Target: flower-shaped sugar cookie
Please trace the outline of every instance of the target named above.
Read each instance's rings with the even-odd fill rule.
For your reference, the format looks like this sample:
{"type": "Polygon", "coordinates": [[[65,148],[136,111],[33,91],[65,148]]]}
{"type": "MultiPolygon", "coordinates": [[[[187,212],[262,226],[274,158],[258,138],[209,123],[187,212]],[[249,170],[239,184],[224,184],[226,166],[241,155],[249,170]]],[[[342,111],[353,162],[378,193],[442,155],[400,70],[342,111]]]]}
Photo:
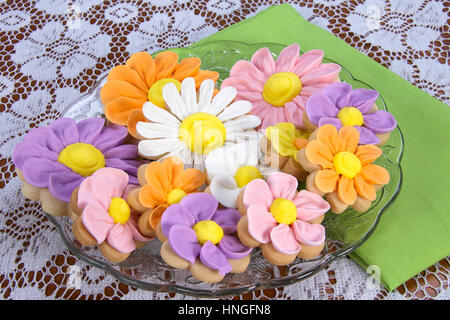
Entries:
{"type": "Polygon", "coordinates": [[[159,228],[159,223],[161,218],[168,206],[180,202],[182,198],[191,193],[196,192],[204,185],[206,179],[204,174],[200,170],[192,168],[184,169],[184,165],[180,159],[176,157],[168,157],[163,160],[156,161],[143,165],[139,168],[138,176],[141,187],[133,190],[128,194],[128,201],[133,209],[142,213],[139,219],[139,229],[145,236],[153,236],[156,232],[156,235],[162,242],[164,238],[159,228]]]}
{"type": "Polygon", "coordinates": [[[19,177],[24,183],[22,189],[24,195],[29,199],[42,202],[43,211],[53,215],[66,215],[68,210],[67,204],[74,189],[87,177],[91,175],[97,170],[104,167],[110,167],[122,169],[129,174],[130,184],[138,184],[137,176],[137,169],[142,162],[137,160],[138,154],[137,145],[123,144],[128,135],[126,128],[113,124],[105,125],[105,120],[101,118],[89,118],[76,123],[74,119],[62,118],[53,122],[47,127],[38,127],[29,131],[22,142],[16,145],[13,154],[13,160],[19,177]]]}
{"type": "Polygon", "coordinates": [[[166,51],[158,54],[154,59],[148,52],[139,52],[134,54],[126,61],[125,65],[117,66],[110,70],[105,84],[101,90],[101,99],[104,106],[106,118],[113,123],[126,126],[132,136],[136,137],[136,130],[135,126],[137,122],[145,120],[142,113],[142,108],[145,102],[150,101],[161,108],[165,109],[165,105],[161,90],[168,83],[173,83],[179,90],[181,81],[188,77],[193,77],[195,81],[195,86],[198,88],[203,80],[210,79],[217,81],[219,75],[216,71],[200,70],[201,60],[195,57],[186,58],[178,62],[178,55],[174,52],[170,51],[166,51]]]}
{"type": "Polygon", "coordinates": [[[297,157],[300,164],[309,174],[306,180],[306,189],[325,197],[334,213],[341,213],[350,206],[359,212],[365,212],[376,198],[376,191],[390,181],[390,175],[386,169],[373,163],[382,154],[382,150],[374,145],[358,145],[360,134],[354,126],[344,126],[339,131],[332,124],[325,124],[313,132],[306,147],[299,151],[297,157]]]}
{"type": "Polygon", "coordinates": [[[397,124],[395,119],[389,112],[382,110],[378,110],[375,102],[379,96],[378,91],[361,88],[353,90],[351,85],[346,83],[335,83],[328,86],[321,91],[314,94],[308,99],[306,106],[306,110],[303,115],[304,124],[308,129],[312,131],[316,128],[328,123],[333,125],[338,129],[348,125],[356,127],[360,133],[359,144],[370,144],[383,145],[389,138],[390,134],[395,128],[397,124]]]}
{"type": "Polygon", "coordinates": [[[295,128],[294,123],[282,122],[272,126],[266,127],[265,134],[261,140],[261,148],[265,154],[264,163],[285,173],[295,176],[298,180],[303,181],[306,179],[307,172],[296,162],[297,152],[307,144],[308,138],[310,133],[300,129],[295,128]]]}
{"type": "Polygon", "coordinates": [[[192,275],[199,280],[210,283],[220,282],[227,273],[240,273],[245,271],[250,261],[250,253],[252,248],[242,245],[236,235],[236,225],[240,218],[239,212],[234,209],[218,209],[218,202],[213,196],[207,193],[193,193],[183,198],[178,204],[174,204],[168,207],[161,220],[161,229],[167,240],[162,244],[160,253],[163,260],[172,267],[182,269],[189,269],[192,275]]]}
{"type": "Polygon", "coordinates": [[[292,44],[282,50],[276,61],[267,48],[262,48],[255,52],[250,61],[241,60],[235,63],[230,72],[230,77],[224,80],[221,85],[221,89],[230,86],[235,87],[238,91],[237,99],[248,100],[253,104],[252,114],[257,115],[261,120],[263,129],[281,122],[291,122],[297,127],[303,127],[303,113],[308,98],[314,93],[321,90],[326,86],[338,80],[338,76],[341,69],[339,65],[331,63],[322,63],[323,57],[323,50],[311,50],[299,56],[299,44],[292,44]]]}
{"type": "Polygon", "coordinates": [[[250,182],[243,191],[242,204],[238,206],[242,215],[237,227],[238,236],[242,243],[250,247],[257,247],[261,246],[263,254],[267,261],[275,265],[286,265],[292,263],[297,256],[306,259],[311,259],[319,255],[325,243],[325,228],[321,225],[324,215],[329,209],[329,204],[317,194],[304,190],[297,192],[298,181],[295,177],[281,172],[276,172],[268,176],[267,182],[261,179],[256,179],[250,182]]]}
{"type": "Polygon", "coordinates": [[[270,168],[260,165],[260,152],[257,138],[236,144],[228,145],[211,151],[207,156],[205,160],[205,166],[209,183],[208,190],[218,201],[222,205],[229,208],[236,208],[237,200],[242,188],[254,179],[261,178],[269,172],[270,168]]]}
{"type": "Polygon", "coordinates": [[[251,102],[241,100],[233,102],[237,90],[230,86],[222,90],[213,98],[214,84],[213,80],[208,79],[203,81],[198,92],[198,99],[194,78],[186,78],[181,84],[181,96],[174,84],[170,83],[163,87],[163,97],[167,105],[167,110],[162,109],[150,102],[145,103],[143,110],[144,116],[149,122],[137,122],[137,132],[140,139],[138,146],[140,155],[151,160],[158,159],[167,156],[177,156],[187,165],[202,167],[204,163],[204,157],[213,150],[222,146],[226,143],[234,143],[238,140],[243,138],[261,123],[257,116],[247,114],[252,108],[251,102]]]}
{"type": "Polygon", "coordinates": [[[71,198],[71,207],[73,211],[74,224],[72,228],[75,238],[82,244],[88,246],[98,245],[103,255],[112,262],[118,263],[124,260],[137,248],[142,246],[151,239],[141,234],[137,227],[137,221],[138,217],[137,213],[132,210],[126,200],[128,192],[137,187],[134,185],[129,185],[129,175],[120,169],[110,168],[103,168],[98,170],[92,175],[83,181],[79,187],[75,189],[71,198]]]}

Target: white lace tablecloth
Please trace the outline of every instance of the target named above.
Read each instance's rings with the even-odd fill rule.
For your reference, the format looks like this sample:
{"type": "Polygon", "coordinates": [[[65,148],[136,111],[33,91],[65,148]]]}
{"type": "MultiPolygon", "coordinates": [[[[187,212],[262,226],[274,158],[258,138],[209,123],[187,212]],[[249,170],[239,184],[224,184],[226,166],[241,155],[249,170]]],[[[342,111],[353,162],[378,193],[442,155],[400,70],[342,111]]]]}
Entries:
{"type": "MultiPolygon", "coordinates": [[[[152,52],[167,48],[187,46],[232,24],[251,16],[273,4],[278,4],[284,1],[262,1],[216,0],[211,1],[127,0],[40,0],[36,1],[0,0],[0,137],[0,257],[0,299],[141,299],[190,298],[181,295],[154,293],[130,287],[116,280],[108,274],[77,259],[67,250],[54,226],[48,221],[37,203],[26,200],[20,195],[20,182],[15,174],[11,156],[14,147],[32,127],[45,125],[59,117],[67,104],[79,97],[114,65],[123,64],[130,54],[143,50],[152,52]]],[[[444,102],[450,105],[449,28],[449,2],[434,0],[367,0],[353,1],[331,0],[290,1],[297,11],[309,21],[334,34],[418,87],[444,102]]],[[[390,293],[372,281],[368,274],[350,259],[345,257],[338,260],[312,278],[290,286],[268,290],[259,290],[239,297],[258,299],[405,299],[416,298],[450,299],[449,282],[449,258],[444,259],[390,293]]]]}

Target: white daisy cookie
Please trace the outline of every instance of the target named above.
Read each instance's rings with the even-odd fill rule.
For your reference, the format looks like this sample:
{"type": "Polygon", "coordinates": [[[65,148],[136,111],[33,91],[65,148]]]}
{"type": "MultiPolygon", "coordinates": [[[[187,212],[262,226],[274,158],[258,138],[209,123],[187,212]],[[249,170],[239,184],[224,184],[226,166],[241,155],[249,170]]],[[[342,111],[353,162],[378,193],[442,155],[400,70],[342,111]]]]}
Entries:
{"type": "Polygon", "coordinates": [[[248,101],[242,100],[234,101],[237,91],[233,86],[221,89],[213,99],[214,81],[209,79],[202,82],[198,92],[196,92],[194,78],[187,78],[181,82],[180,93],[172,82],[163,87],[162,94],[166,104],[166,110],[159,107],[150,102],[146,102],[143,106],[143,113],[148,122],[138,122],[136,128],[138,134],[142,139],[138,144],[139,155],[152,161],[170,156],[176,156],[182,159],[184,164],[203,168],[205,156],[213,150],[229,144],[233,144],[248,138],[248,134],[260,125],[260,119],[256,116],[248,114],[252,108],[252,104],[248,101]]]}
{"type": "Polygon", "coordinates": [[[209,192],[217,199],[219,203],[226,207],[233,208],[237,208],[237,199],[242,189],[251,181],[258,178],[263,178],[275,170],[266,166],[261,165],[261,151],[258,143],[258,139],[251,139],[243,142],[218,148],[210,152],[205,159],[205,168],[208,176],[209,184],[209,192]]]}

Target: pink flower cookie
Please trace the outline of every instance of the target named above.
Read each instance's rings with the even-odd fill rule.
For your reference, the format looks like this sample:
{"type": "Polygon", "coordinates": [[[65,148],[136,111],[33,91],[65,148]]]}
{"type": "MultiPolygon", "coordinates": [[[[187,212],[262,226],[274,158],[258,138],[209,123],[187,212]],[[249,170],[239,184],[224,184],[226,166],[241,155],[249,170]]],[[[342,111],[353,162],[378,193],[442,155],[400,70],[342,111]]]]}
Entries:
{"type": "Polygon", "coordinates": [[[70,205],[72,211],[70,215],[74,220],[73,231],[75,238],[82,244],[86,246],[91,246],[98,245],[103,255],[112,262],[118,263],[124,260],[137,248],[142,246],[151,239],[144,236],[140,233],[137,227],[138,214],[132,210],[126,201],[128,192],[137,187],[133,185],[129,185],[129,175],[120,169],[110,168],[102,168],[84,180],[81,184],[72,194],[70,205]]]}
{"type": "Polygon", "coordinates": [[[262,48],[255,52],[250,61],[243,60],[237,61],[230,71],[230,76],[222,82],[221,89],[230,86],[236,88],[238,92],[236,99],[250,101],[253,106],[251,112],[262,120],[261,127],[263,129],[281,122],[293,122],[297,128],[303,127],[303,113],[308,98],[328,85],[339,80],[338,76],[341,69],[339,65],[332,63],[323,63],[323,50],[311,50],[299,56],[301,47],[297,44],[293,44],[283,49],[275,61],[268,48],[262,48]]]}
{"type": "Polygon", "coordinates": [[[267,182],[261,179],[255,179],[246,186],[240,199],[242,204],[238,205],[239,212],[243,215],[238,224],[237,230],[239,238],[244,245],[251,247],[257,247],[261,246],[263,254],[267,261],[275,265],[286,265],[292,263],[297,256],[306,259],[311,259],[319,255],[325,243],[325,228],[321,225],[324,215],[330,208],[329,204],[317,194],[304,190],[297,192],[298,183],[296,177],[280,172],[275,172],[268,177],[267,182]]]}

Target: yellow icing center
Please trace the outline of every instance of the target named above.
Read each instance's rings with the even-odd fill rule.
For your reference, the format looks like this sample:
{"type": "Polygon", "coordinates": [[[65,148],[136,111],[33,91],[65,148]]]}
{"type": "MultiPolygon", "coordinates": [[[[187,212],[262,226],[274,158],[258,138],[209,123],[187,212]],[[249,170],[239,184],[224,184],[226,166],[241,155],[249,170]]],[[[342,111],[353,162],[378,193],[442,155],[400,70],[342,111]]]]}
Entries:
{"type": "Polygon", "coordinates": [[[116,223],[125,224],[129,219],[131,211],[129,206],[127,202],[123,199],[118,197],[113,197],[111,201],[108,211],[109,215],[113,218],[115,224],[116,223]]]}
{"type": "Polygon", "coordinates": [[[170,78],[164,78],[155,82],[151,87],[148,92],[148,100],[157,106],[164,109],[165,107],[165,103],[162,92],[163,87],[169,83],[173,83],[176,87],[179,92],[180,92],[181,88],[181,84],[178,80],[170,78]]]}
{"type": "Polygon", "coordinates": [[[357,108],[353,107],[343,107],[339,112],[337,116],[340,119],[343,126],[362,126],[364,123],[363,115],[357,108]]]}
{"type": "Polygon", "coordinates": [[[276,126],[271,126],[266,129],[267,138],[271,141],[271,145],[273,146],[277,153],[285,157],[294,157],[295,160],[298,151],[305,143],[309,137],[309,133],[296,129],[293,123],[286,122],[282,122],[275,125],[276,126]]]}
{"type": "Polygon", "coordinates": [[[238,186],[241,188],[245,186],[251,181],[255,179],[262,178],[261,172],[255,167],[253,166],[244,166],[242,167],[241,167],[237,170],[234,178],[238,186]]]}
{"type": "Polygon", "coordinates": [[[167,203],[170,205],[177,203],[178,203],[186,196],[186,192],[183,191],[183,190],[176,188],[174,189],[172,189],[167,195],[167,203]]]}
{"type": "Polygon", "coordinates": [[[335,155],[333,160],[335,169],[337,173],[342,175],[348,178],[353,178],[360,172],[362,167],[361,162],[357,156],[350,152],[345,151],[339,152],[335,155]]]}
{"type": "Polygon", "coordinates": [[[105,159],[102,153],[98,149],[93,146],[89,144],[83,143],[74,143],[64,148],[60,153],[57,160],[64,165],[68,167],[73,171],[85,177],[89,176],[99,169],[105,167],[105,159]]]}
{"type": "Polygon", "coordinates": [[[199,243],[202,244],[206,243],[207,241],[211,241],[215,245],[219,243],[223,237],[224,234],[222,228],[215,222],[211,220],[206,220],[198,222],[194,226],[194,230],[196,234],[199,243]]]}
{"type": "Polygon", "coordinates": [[[192,115],[183,120],[179,128],[179,134],[180,140],[184,142],[189,147],[191,151],[201,154],[206,154],[219,147],[223,146],[226,138],[226,129],[223,123],[216,117],[207,113],[199,112],[192,115]]]}
{"type": "Polygon", "coordinates": [[[270,211],[275,219],[278,223],[282,223],[288,225],[292,224],[296,220],[297,216],[297,209],[295,205],[292,201],[286,199],[280,198],[276,198],[273,202],[270,208],[270,211]]]}
{"type": "Polygon", "coordinates": [[[302,88],[302,84],[300,79],[295,73],[289,72],[280,72],[274,74],[265,82],[262,95],[264,100],[274,106],[281,107],[286,103],[290,101],[299,94],[302,88]]]}

